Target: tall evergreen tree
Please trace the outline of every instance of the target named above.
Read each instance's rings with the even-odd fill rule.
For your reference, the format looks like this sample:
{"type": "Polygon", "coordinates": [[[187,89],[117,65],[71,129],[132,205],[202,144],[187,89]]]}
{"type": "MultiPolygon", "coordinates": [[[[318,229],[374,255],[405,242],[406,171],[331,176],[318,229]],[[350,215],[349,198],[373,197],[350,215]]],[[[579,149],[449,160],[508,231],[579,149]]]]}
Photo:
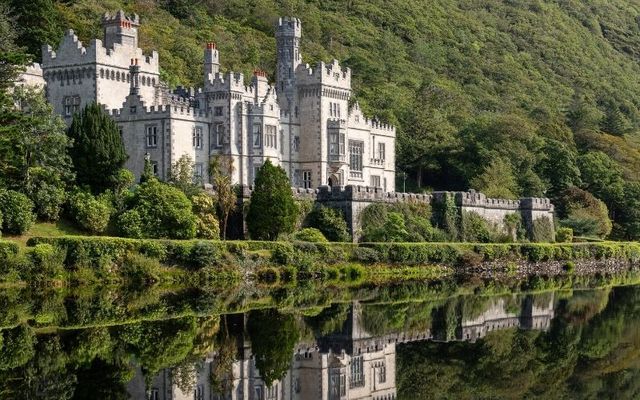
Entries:
{"type": "Polygon", "coordinates": [[[259,170],[256,177],[254,190],[251,196],[247,219],[247,223],[251,238],[259,240],[276,240],[281,233],[289,233],[293,231],[297,218],[298,208],[294,200],[289,180],[284,170],[278,166],[274,166],[268,159],[259,170]]]}
{"type": "Polygon", "coordinates": [[[94,193],[100,193],[112,187],[119,169],[121,169],[128,158],[116,124],[98,104],[94,103],[87,106],[79,113],[75,115],[68,133],[74,142],[70,152],[77,178],[78,185],[88,185],[94,193]]]}
{"type": "Polygon", "coordinates": [[[44,44],[49,44],[56,47],[63,34],[63,29],[60,22],[61,18],[60,14],[53,0],[11,0],[11,5],[13,12],[17,17],[17,21],[19,28],[19,43],[25,46],[27,51],[38,59],[41,59],[41,46],[44,44]]]}

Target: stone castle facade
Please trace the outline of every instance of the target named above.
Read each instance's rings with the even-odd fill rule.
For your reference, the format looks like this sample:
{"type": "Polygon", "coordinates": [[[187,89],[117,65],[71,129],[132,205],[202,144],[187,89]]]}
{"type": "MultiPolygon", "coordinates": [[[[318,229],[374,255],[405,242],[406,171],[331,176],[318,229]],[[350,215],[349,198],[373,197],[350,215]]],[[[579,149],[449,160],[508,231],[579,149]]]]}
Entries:
{"type": "Polygon", "coordinates": [[[30,67],[28,80],[45,84],[47,99],[69,124],[75,112],[93,102],[104,105],[120,128],[129,158],[126,166],[138,177],[142,174],[145,157],[149,157],[159,178],[166,179],[172,164],[186,153],[195,163],[194,174],[205,183],[208,179],[208,167],[211,157],[221,155],[233,159],[233,183],[251,185],[260,166],[267,160],[283,167],[295,187],[314,188],[325,185],[336,186],[356,185],[377,187],[392,192],[395,187],[395,127],[364,116],[357,103],[352,103],[351,70],[343,67],[335,60],[327,64],[322,62],[313,67],[303,63],[300,48],[302,24],[297,18],[280,18],[276,26],[277,68],[275,83],[271,84],[263,71],[256,71],[249,80],[239,73],[221,72],[219,51],[214,43],[208,43],[204,48],[203,87],[196,90],[180,88],[171,91],[160,79],[158,52],[145,55],[138,45],[139,17],[121,12],[103,16],[104,40],[95,39],[85,48],[71,29],[67,32],[56,51],[44,45],[42,65],[30,67]]]}

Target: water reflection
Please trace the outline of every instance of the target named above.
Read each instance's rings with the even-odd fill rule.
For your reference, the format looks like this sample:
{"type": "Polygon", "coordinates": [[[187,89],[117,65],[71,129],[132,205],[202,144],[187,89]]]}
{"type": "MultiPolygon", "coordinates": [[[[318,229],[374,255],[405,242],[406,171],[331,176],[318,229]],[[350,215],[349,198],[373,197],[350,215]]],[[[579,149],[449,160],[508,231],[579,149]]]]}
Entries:
{"type": "Polygon", "coordinates": [[[452,286],[440,285],[437,290],[422,287],[358,288],[347,301],[318,302],[305,295],[306,306],[291,302],[288,294],[280,290],[271,296],[281,304],[277,309],[252,294],[250,308],[235,300],[231,309],[241,309],[245,312],[197,313],[192,310],[217,308],[228,299],[189,295],[187,299],[174,293],[167,297],[136,302],[121,300],[111,292],[112,302],[65,297],[57,298],[42,296],[29,305],[14,301],[20,297],[0,297],[3,326],[0,330],[0,399],[250,399],[465,399],[574,398],[597,399],[640,398],[640,286],[533,293],[511,292],[486,286],[481,296],[457,287],[458,294],[450,295],[452,286]],[[113,322],[113,317],[121,315],[122,323],[113,322]]]}
{"type": "Polygon", "coordinates": [[[315,316],[303,318],[304,326],[295,327],[295,321],[272,310],[224,316],[222,322],[225,332],[232,336],[236,356],[230,365],[223,365],[229,352],[222,350],[210,353],[202,362],[193,363],[191,383],[186,384],[175,377],[184,371],[169,368],[164,370],[147,386],[141,368],[128,388],[133,398],[166,399],[258,400],[313,399],[323,400],[362,399],[388,400],[397,399],[396,372],[397,345],[420,341],[476,341],[495,331],[512,328],[547,330],[554,315],[554,294],[548,293],[543,295],[509,296],[482,298],[467,296],[442,302],[413,304],[429,310],[421,328],[394,330],[392,325],[380,326],[380,313],[396,305],[360,303],[356,301],[346,304],[336,304],[315,316]],[[295,341],[290,352],[286,342],[298,337],[296,327],[304,337],[304,328],[312,329],[312,336],[295,341]],[[215,381],[222,371],[221,381],[215,381]]]}

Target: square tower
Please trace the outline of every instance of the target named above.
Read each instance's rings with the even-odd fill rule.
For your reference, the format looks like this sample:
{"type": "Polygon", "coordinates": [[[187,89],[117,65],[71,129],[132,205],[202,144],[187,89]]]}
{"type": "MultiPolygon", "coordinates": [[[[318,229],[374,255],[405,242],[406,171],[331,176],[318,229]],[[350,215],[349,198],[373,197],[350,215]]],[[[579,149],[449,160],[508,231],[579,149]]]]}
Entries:
{"type": "Polygon", "coordinates": [[[102,21],[104,32],[104,44],[106,48],[113,48],[115,43],[125,46],[137,48],[138,44],[138,37],[139,19],[138,15],[126,16],[122,10],[120,10],[113,15],[107,13],[103,16],[102,21]]]}
{"type": "Polygon", "coordinates": [[[282,110],[290,111],[295,101],[296,90],[295,79],[296,68],[301,64],[300,41],[302,33],[302,27],[299,19],[291,17],[283,17],[278,20],[275,33],[277,48],[277,64],[276,89],[279,95],[279,103],[282,110]]]}

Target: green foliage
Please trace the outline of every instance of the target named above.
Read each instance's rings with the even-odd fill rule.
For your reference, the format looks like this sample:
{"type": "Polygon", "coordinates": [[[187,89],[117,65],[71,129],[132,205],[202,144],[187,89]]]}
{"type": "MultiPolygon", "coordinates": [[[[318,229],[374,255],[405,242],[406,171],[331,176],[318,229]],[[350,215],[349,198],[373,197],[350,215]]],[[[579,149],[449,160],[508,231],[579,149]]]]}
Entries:
{"type": "Polygon", "coordinates": [[[11,190],[0,190],[0,212],[2,215],[2,232],[17,235],[21,235],[27,232],[31,227],[35,221],[35,216],[33,212],[34,204],[28,197],[21,193],[11,190]]]}
{"type": "Polygon", "coordinates": [[[99,234],[105,232],[109,223],[112,212],[112,206],[106,196],[93,196],[91,193],[79,191],[72,195],[69,200],[69,213],[80,229],[92,234],[99,234]]]}
{"type": "Polygon", "coordinates": [[[511,241],[515,241],[523,239],[525,235],[525,229],[523,225],[522,216],[518,213],[512,213],[506,215],[503,221],[506,233],[511,241]]]}
{"type": "Polygon", "coordinates": [[[128,210],[121,214],[117,218],[117,224],[119,231],[120,235],[124,237],[138,239],[142,238],[144,236],[143,227],[143,223],[142,218],[139,212],[135,210],[128,210]]]}
{"type": "Polygon", "coordinates": [[[3,349],[0,353],[0,371],[7,370],[21,366],[30,360],[34,356],[35,333],[29,326],[20,326],[13,329],[1,331],[2,339],[3,349]]]}
{"type": "Polygon", "coordinates": [[[448,240],[456,240],[459,235],[459,227],[460,215],[453,196],[449,194],[445,194],[441,199],[434,199],[433,206],[433,216],[432,218],[436,227],[446,232],[448,240]]]}
{"type": "Polygon", "coordinates": [[[346,242],[351,240],[347,224],[343,215],[342,211],[327,207],[321,206],[317,206],[308,214],[308,223],[309,227],[315,228],[321,231],[324,236],[330,241],[335,242],[346,242]]]}
{"type": "Polygon", "coordinates": [[[190,251],[189,259],[192,266],[196,268],[202,268],[215,265],[217,264],[221,257],[221,253],[220,248],[216,246],[209,242],[203,241],[197,241],[193,246],[190,251]]]}
{"type": "Polygon", "coordinates": [[[624,193],[624,183],[622,170],[607,154],[597,151],[595,152],[589,152],[580,157],[578,161],[582,175],[584,189],[588,191],[598,198],[611,205],[617,204],[621,200],[624,193]]]}
{"type": "Polygon", "coordinates": [[[274,166],[268,159],[259,170],[256,177],[253,191],[251,196],[247,218],[248,229],[252,239],[263,240],[276,240],[280,234],[292,232],[295,226],[298,210],[294,201],[289,180],[284,170],[278,166],[274,166]]]}
{"type": "MultiPolygon", "coordinates": [[[[183,192],[171,186],[153,179],[138,186],[130,200],[129,209],[138,213],[141,222],[140,226],[143,237],[189,239],[195,237],[197,226],[197,219],[192,210],[192,204],[183,192]]],[[[132,232],[138,232],[136,227],[132,232]]],[[[130,218],[138,218],[134,216],[130,218]]]]}
{"type": "Polygon", "coordinates": [[[518,198],[519,192],[519,188],[511,166],[509,163],[500,158],[496,158],[488,165],[482,173],[471,180],[470,185],[473,189],[480,191],[489,197],[495,198],[514,199],[518,198]]]}
{"type": "Polygon", "coordinates": [[[444,233],[438,229],[433,227],[430,221],[432,218],[431,208],[428,204],[418,203],[407,203],[387,204],[378,203],[367,206],[360,215],[360,221],[362,228],[362,236],[361,241],[366,242],[384,241],[386,237],[394,237],[394,241],[418,242],[431,241],[444,241],[445,237],[444,233]],[[399,214],[401,218],[396,215],[390,221],[390,214],[399,214]],[[386,229],[392,229],[393,234],[391,236],[386,229]]]}
{"type": "Polygon", "coordinates": [[[573,229],[566,227],[562,227],[557,230],[556,235],[556,241],[559,243],[571,243],[573,240],[574,233],[573,229]]]}
{"type": "Polygon", "coordinates": [[[153,284],[159,280],[159,271],[161,267],[158,258],[152,258],[139,254],[132,253],[126,256],[122,264],[122,272],[128,283],[137,287],[153,284]]]}
{"type": "Polygon", "coordinates": [[[553,242],[555,239],[555,232],[554,228],[553,223],[548,217],[544,216],[535,219],[532,223],[532,227],[531,240],[534,242],[553,242]]]}
{"type": "Polygon", "coordinates": [[[269,388],[274,381],[281,379],[286,373],[290,367],[294,347],[299,337],[299,331],[293,315],[281,314],[276,310],[266,310],[264,311],[254,311],[249,314],[248,330],[257,369],[260,371],[261,377],[269,388]]]}
{"type": "Polygon", "coordinates": [[[198,184],[203,182],[197,182],[194,176],[195,163],[189,154],[183,154],[176,162],[172,164],[169,173],[169,177],[168,181],[174,186],[179,189],[189,197],[193,196],[199,191],[198,184]]]}
{"type": "Polygon", "coordinates": [[[93,103],[86,106],[81,112],[74,115],[73,121],[69,129],[68,134],[73,143],[70,153],[76,175],[77,184],[81,186],[86,185],[95,193],[101,193],[108,189],[113,188],[120,170],[128,158],[117,126],[113,120],[100,105],[93,103]]]}
{"type": "Polygon", "coordinates": [[[313,228],[304,228],[293,235],[294,240],[316,243],[327,243],[328,241],[327,239],[319,229],[313,228]]]}
{"type": "Polygon", "coordinates": [[[201,192],[192,196],[191,200],[193,207],[193,211],[197,219],[197,237],[207,239],[220,239],[220,225],[216,215],[216,199],[211,195],[205,192],[201,192]]]}
{"type": "Polygon", "coordinates": [[[30,261],[31,270],[29,278],[36,282],[45,280],[46,279],[58,278],[62,275],[64,262],[66,254],[58,248],[55,247],[49,244],[38,244],[28,252],[28,257],[30,261]]]}
{"type": "Polygon", "coordinates": [[[578,236],[593,236],[603,238],[609,235],[612,229],[612,225],[607,207],[602,201],[596,198],[590,193],[575,187],[570,187],[563,192],[560,197],[558,203],[558,214],[561,226],[570,227],[578,236]]]}
{"type": "Polygon", "coordinates": [[[28,51],[39,58],[41,55],[41,48],[43,44],[47,44],[56,45],[62,36],[64,27],[61,23],[62,17],[58,11],[56,4],[53,0],[35,0],[32,2],[25,2],[17,0],[9,0],[10,6],[13,12],[17,17],[16,25],[19,33],[21,43],[26,46],[28,51]]]}
{"type": "Polygon", "coordinates": [[[500,235],[499,228],[491,225],[489,221],[485,220],[482,216],[474,212],[463,211],[461,219],[460,230],[460,239],[464,242],[482,242],[487,243],[489,242],[498,241],[500,235]]]}

